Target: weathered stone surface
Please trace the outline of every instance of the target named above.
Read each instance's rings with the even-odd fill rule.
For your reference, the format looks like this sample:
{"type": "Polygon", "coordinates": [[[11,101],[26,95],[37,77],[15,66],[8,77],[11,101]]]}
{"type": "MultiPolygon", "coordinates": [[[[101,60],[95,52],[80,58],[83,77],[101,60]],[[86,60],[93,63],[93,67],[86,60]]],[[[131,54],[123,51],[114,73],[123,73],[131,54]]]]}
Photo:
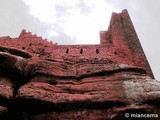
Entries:
{"type": "MultiPolygon", "coordinates": [[[[153,109],[151,106],[143,106],[133,105],[129,106],[125,106],[120,108],[114,108],[109,110],[107,109],[100,110],[96,109],[82,109],[71,111],[55,113],[57,112],[50,112],[33,116],[32,119],[35,120],[57,120],[55,119],[64,120],[95,120],[125,120],[125,113],[133,113],[131,112],[135,111],[140,114],[141,113],[146,112],[144,113],[149,113],[154,110],[153,109]]],[[[129,116],[127,119],[131,119],[129,116]]],[[[140,119],[143,120],[143,119],[144,118],[140,119]]],[[[155,118],[154,120],[156,120],[155,118]]]]}
{"type": "MultiPolygon", "coordinates": [[[[50,109],[51,105],[53,110],[57,108],[62,111],[63,111],[63,107],[61,108],[62,105],[67,102],[66,109],[72,109],[77,107],[84,108],[82,107],[87,107],[86,104],[89,105],[96,103],[100,105],[102,104],[106,105],[110,103],[115,102],[123,104],[138,104],[147,103],[151,104],[150,101],[154,101],[159,100],[159,89],[160,83],[156,81],[151,79],[150,77],[134,75],[134,73],[125,73],[121,72],[121,73],[113,76],[105,79],[106,76],[96,78],[96,75],[94,78],[85,78],[84,77],[82,81],[72,82],[63,84],[57,80],[56,85],[51,85],[47,83],[39,82],[31,82],[23,86],[18,90],[17,97],[22,103],[23,104],[28,102],[29,105],[29,103],[37,101],[37,103],[40,107],[43,101],[43,106],[40,108],[44,107],[45,109],[50,109]],[[49,108],[47,108],[47,104],[50,104],[49,108]],[[87,82],[87,79],[91,80],[87,82]],[[132,77],[127,77],[127,76],[131,76],[132,77]],[[45,103],[46,105],[45,107],[44,105],[45,103]]],[[[95,108],[97,107],[95,106],[91,106],[95,108]]],[[[32,105],[31,108],[29,109],[32,109],[32,105]]]]}
{"type": "Polygon", "coordinates": [[[22,76],[24,73],[25,66],[27,65],[27,61],[26,59],[16,55],[10,54],[7,52],[0,52],[0,68],[3,73],[3,74],[7,74],[8,77],[10,74],[18,76],[22,76]]]}
{"type": "MultiPolygon", "coordinates": [[[[0,120],[80,120],[116,120],[135,119],[130,117],[125,117],[126,113],[132,114],[153,114],[160,115],[160,83],[154,79],[152,72],[146,59],[126,9],[121,13],[113,13],[108,31],[100,32],[101,41],[99,45],[59,45],[48,42],[37,36],[23,30],[18,38],[4,37],[0,37],[0,120]]],[[[150,118],[159,120],[159,116],[150,118]]],[[[146,117],[140,119],[146,119],[146,117]]]]}
{"type": "Polygon", "coordinates": [[[32,67],[31,76],[38,75],[50,75],[60,77],[75,77],[76,75],[76,70],[73,63],[65,63],[65,61],[61,60],[63,61],[51,61],[42,60],[35,62],[32,67]]]}
{"type": "Polygon", "coordinates": [[[13,97],[14,86],[13,83],[11,83],[9,79],[5,77],[0,77],[0,104],[5,104],[2,102],[5,102],[7,100],[11,100],[13,97]]]}
{"type": "MultiPolygon", "coordinates": [[[[41,101],[46,101],[54,104],[58,104],[63,103],[68,100],[68,103],[84,102],[88,101],[93,102],[115,101],[123,102],[127,103],[127,99],[125,99],[126,94],[125,93],[125,87],[128,87],[126,82],[126,86],[123,84],[125,84],[124,80],[127,79],[129,80],[125,80],[132,83],[133,78],[137,78],[139,80],[138,82],[140,85],[139,81],[143,81],[147,79],[147,77],[142,76],[134,75],[135,73],[134,72],[130,73],[126,73],[121,71],[120,73],[114,73],[114,75],[112,75],[113,73],[107,76],[100,77],[96,75],[92,75],[95,77],[87,77],[77,81],[73,79],[70,83],[67,83],[68,80],[63,79],[59,80],[55,79],[55,83],[58,83],[54,85],[49,84],[49,82],[47,83],[43,83],[46,81],[38,82],[38,80],[35,82],[30,82],[19,88],[17,95],[17,98],[31,99],[35,99],[41,101]],[[66,81],[66,83],[63,82],[66,81]],[[128,77],[131,76],[133,77],[128,77]],[[118,93],[121,92],[123,93],[118,93]]],[[[148,79],[151,80],[151,78],[148,79]]]]}
{"type": "Polygon", "coordinates": [[[0,116],[8,111],[6,107],[0,106],[0,116]]]}
{"type": "Polygon", "coordinates": [[[20,56],[26,58],[30,58],[33,56],[27,52],[22,50],[18,50],[14,48],[9,47],[11,48],[0,46],[0,50],[1,52],[5,52],[15,55],[20,56]]]}

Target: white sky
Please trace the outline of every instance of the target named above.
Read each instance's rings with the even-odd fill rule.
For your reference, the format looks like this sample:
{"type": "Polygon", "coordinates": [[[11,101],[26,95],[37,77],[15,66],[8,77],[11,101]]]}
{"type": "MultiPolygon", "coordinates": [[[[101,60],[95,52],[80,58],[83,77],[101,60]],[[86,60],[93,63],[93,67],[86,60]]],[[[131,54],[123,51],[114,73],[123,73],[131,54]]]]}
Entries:
{"type": "Polygon", "coordinates": [[[160,39],[160,23],[159,25],[160,17],[160,1],[158,0],[125,0],[0,0],[0,16],[1,14],[0,23],[0,36],[10,35],[12,37],[18,37],[22,29],[26,29],[26,30],[43,37],[58,43],[59,44],[94,44],[99,43],[99,30],[107,30],[111,15],[112,12],[120,12],[124,9],[127,9],[129,13],[144,50],[154,74],[155,78],[160,80],[160,58],[159,53],[160,49],[158,39],[160,39]]]}

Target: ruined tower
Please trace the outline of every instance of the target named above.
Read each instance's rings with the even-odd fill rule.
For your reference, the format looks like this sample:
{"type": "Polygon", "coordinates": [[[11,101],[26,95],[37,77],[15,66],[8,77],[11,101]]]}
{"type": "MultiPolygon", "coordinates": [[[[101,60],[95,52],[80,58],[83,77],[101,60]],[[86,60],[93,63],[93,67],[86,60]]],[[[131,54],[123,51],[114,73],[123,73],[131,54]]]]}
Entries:
{"type": "Polygon", "coordinates": [[[0,119],[7,120],[13,119],[20,120],[30,119],[35,120],[98,120],[102,119],[111,120],[119,119],[120,120],[126,118],[125,113],[132,113],[135,111],[138,113],[158,113],[159,109],[154,101],[159,101],[159,97],[160,83],[155,80],[151,70],[129,16],[127,10],[124,10],[120,13],[113,13],[111,19],[110,24],[107,31],[100,31],[100,44],[90,45],[60,45],[44,40],[40,37],[24,30],[23,29],[18,38],[12,38],[8,36],[2,37],[0,39],[0,115],[0,119]]]}

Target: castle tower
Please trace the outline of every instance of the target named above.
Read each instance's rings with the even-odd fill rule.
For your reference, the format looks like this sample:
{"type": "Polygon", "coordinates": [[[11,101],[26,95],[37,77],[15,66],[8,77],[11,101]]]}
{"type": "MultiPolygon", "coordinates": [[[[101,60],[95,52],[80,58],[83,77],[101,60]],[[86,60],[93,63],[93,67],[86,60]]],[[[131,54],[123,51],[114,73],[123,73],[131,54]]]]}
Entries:
{"type": "Polygon", "coordinates": [[[118,51],[124,53],[126,57],[131,58],[133,63],[134,63],[134,66],[138,66],[144,68],[147,72],[147,74],[153,78],[154,78],[153,74],[147,60],[141,45],[135,30],[131,20],[130,18],[127,10],[123,10],[122,13],[112,13],[112,15],[109,27],[108,26],[108,31],[101,31],[100,33],[101,41],[101,45],[104,46],[107,44],[111,44],[116,48],[114,49],[118,49],[118,51]]]}

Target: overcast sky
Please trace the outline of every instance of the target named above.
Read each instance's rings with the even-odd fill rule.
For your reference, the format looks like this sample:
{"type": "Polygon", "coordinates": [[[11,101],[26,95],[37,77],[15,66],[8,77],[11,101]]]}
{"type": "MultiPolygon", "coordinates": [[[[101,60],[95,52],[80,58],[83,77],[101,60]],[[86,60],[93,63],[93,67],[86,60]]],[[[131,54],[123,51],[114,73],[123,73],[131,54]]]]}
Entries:
{"type": "Polygon", "coordinates": [[[113,12],[120,12],[124,9],[127,9],[129,13],[146,55],[151,67],[154,74],[155,78],[160,80],[160,57],[159,53],[160,49],[159,45],[160,35],[160,1],[158,0],[97,0],[0,0],[0,36],[4,36],[8,35],[12,37],[18,37],[22,29],[26,29],[26,30],[43,37],[48,39],[50,41],[56,42],[59,44],[95,44],[99,43],[99,30],[107,30],[112,11],[113,12]]]}

